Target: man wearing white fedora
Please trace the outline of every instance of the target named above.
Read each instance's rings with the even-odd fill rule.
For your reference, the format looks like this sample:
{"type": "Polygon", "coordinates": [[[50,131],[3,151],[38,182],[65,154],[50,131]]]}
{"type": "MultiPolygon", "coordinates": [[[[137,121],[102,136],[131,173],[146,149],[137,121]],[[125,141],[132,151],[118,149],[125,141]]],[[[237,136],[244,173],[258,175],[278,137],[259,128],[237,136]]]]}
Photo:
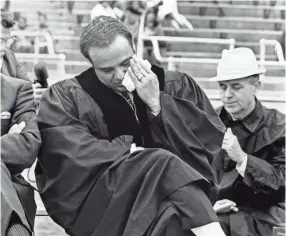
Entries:
{"type": "Polygon", "coordinates": [[[224,138],[222,146],[222,158],[215,161],[214,166],[218,172],[221,179],[220,181],[217,201],[214,206],[223,229],[228,236],[268,236],[272,235],[273,227],[281,223],[285,222],[285,208],[284,204],[285,198],[285,115],[274,109],[269,109],[263,106],[256,96],[261,84],[258,76],[267,70],[259,68],[254,53],[249,48],[237,48],[232,50],[224,50],[220,61],[217,68],[217,76],[209,80],[216,81],[219,83],[221,99],[224,106],[216,110],[227,129],[224,138]]]}

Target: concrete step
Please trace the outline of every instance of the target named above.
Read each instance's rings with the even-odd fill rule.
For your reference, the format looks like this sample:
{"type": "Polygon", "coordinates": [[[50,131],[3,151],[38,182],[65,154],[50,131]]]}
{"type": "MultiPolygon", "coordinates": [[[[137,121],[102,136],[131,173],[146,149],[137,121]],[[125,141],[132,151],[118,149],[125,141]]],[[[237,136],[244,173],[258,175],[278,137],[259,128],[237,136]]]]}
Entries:
{"type": "MultiPolygon", "coordinates": [[[[285,20],[281,19],[263,19],[251,17],[246,18],[238,17],[228,17],[206,16],[203,17],[199,16],[189,15],[185,15],[195,28],[205,28],[228,29],[243,29],[266,30],[275,30],[275,24],[278,24],[281,30],[285,27],[285,20]]],[[[73,28],[77,26],[76,20],[71,17],[65,16],[56,15],[49,19],[49,26],[54,27],[66,29],[73,28]]],[[[35,14],[29,18],[29,24],[33,25],[37,25],[37,15],[35,14]]],[[[88,21],[84,23],[85,25],[88,21]]]]}
{"type": "Polygon", "coordinates": [[[173,28],[167,27],[163,28],[165,36],[193,37],[212,38],[233,38],[237,41],[242,41],[259,42],[259,40],[263,38],[268,39],[275,39],[280,40],[280,39],[282,35],[282,31],[260,30],[251,30],[239,29],[241,30],[235,29],[237,30],[229,29],[195,29],[191,31],[187,29],[180,29],[178,30],[173,28]],[[222,35],[222,33],[224,34],[226,35],[222,35]]]}
{"type": "MultiPolygon", "coordinates": [[[[217,53],[199,52],[195,52],[177,51],[168,51],[170,52],[166,52],[166,56],[177,57],[195,58],[213,58],[220,59],[221,57],[221,53],[217,53]]],[[[274,61],[277,59],[276,55],[266,55],[266,60],[269,60],[274,61]]],[[[260,57],[259,53],[256,57],[258,60],[260,57]]]]}
{"type": "MultiPolygon", "coordinates": [[[[225,44],[225,45],[212,44],[198,43],[176,43],[174,42],[168,46],[170,52],[174,52],[178,51],[186,53],[185,54],[193,52],[210,53],[221,53],[223,49],[229,49],[229,46],[225,44]]],[[[252,49],[256,55],[260,55],[260,47],[259,42],[236,42],[236,47],[248,47],[252,49]]],[[[266,54],[271,56],[276,55],[275,52],[274,47],[266,47],[266,54]]]]}
{"type": "MultiPolygon", "coordinates": [[[[219,7],[223,11],[225,16],[238,17],[251,17],[264,18],[264,11],[270,11],[269,18],[281,18],[281,11],[285,11],[285,4],[279,4],[278,3],[276,7],[272,7],[268,5],[263,5],[255,6],[248,4],[238,4],[240,5],[227,4],[227,1],[223,1],[218,4],[203,2],[198,2],[192,3],[186,2],[182,2],[178,4],[178,9],[180,13],[185,15],[188,14],[192,15],[211,16],[219,16],[219,7]],[[203,15],[203,8],[206,9],[203,15]]],[[[246,1],[247,3],[252,1],[246,1]]],[[[282,15],[283,17],[283,12],[282,15]]]]}
{"type": "Polygon", "coordinates": [[[282,30],[284,26],[285,28],[285,20],[281,19],[268,19],[268,20],[257,18],[250,17],[246,18],[238,17],[225,17],[209,16],[205,16],[203,17],[199,16],[185,15],[195,28],[205,28],[228,29],[243,29],[266,30],[276,30],[275,28],[275,24],[279,25],[280,26],[282,30]]]}

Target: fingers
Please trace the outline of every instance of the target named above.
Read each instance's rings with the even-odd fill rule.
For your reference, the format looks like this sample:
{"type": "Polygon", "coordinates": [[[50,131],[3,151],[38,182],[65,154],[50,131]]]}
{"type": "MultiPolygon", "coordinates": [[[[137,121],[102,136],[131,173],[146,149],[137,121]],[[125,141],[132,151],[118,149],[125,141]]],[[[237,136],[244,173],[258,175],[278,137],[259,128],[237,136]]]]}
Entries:
{"type": "Polygon", "coordinates": [[[223,145],[230,145],[234,143],[236,136],[234,135],[233,134],[231,129],[229,128],[228,128],[226,133],[225,133],[223,141],[223,145]]]}
{"type": "Polygon", "coordinates": [[[10,128],[8,133],[21,133],[26,126],[26,125],[25,121],[23,121],[19,124],[15,124],[10,128]]]}
{"type": "Polygon", "coordinates": [[[17,130],[18,132],[17,128],[18,130],[18,124],[15,124],[10,128],[8,133],[11,133],[9,134],[14,133],[18,133],[17,130]]]}
{"type": "Polygon", "coordinates": [[[26,126],[26,125],[25,121],[22,121],[19,125],[20,130],[22,131],[26,126]]]}
{"type": "Polygon", "coordinates": [[[232,211],[237,212],[238,212],[238,208],[234,206],[232,206],[231,209],[232,211]]]}
{"type": "Polygon", "coordinates": [[[127,70],[127,72],[129,75],[132,81],[137,88],[139,82],[140,82],[135,75],[132,70],[130,66],[127,70]]]}
{"type": "Polygon", "coordinates": [[[37,83],[32,85],[34,90],[36,88],[41,88],[42,87],[40,83],[37,83]]]}
{"type": "Polygon", "coordinates": [[[228,199],[222,199],[224,200],[220,200],[215,203],[221,205],[228,203],[234,206],[236,206],[236,203],[228,199]]]}
{"type": "Polygon", "coordinates": [[[226,213],[232,210],[235,212],[239,211],[238,210],[237,206],[236,208],[236,203],[232,201],[227,199],[225,199],[217,201],[213,207],[214,211],[218,213],[226,213]]]}
{"type": "Polygon", "coordinates": [[[148,73],[144,70],[140,64],[136,64],[134,60],[132,59],[130,60],[130,64],[131,66],[130,67],[132,71],[138,80],[141,82],[142,79],[148,75],[148,73]]]}
{"type": "Polygon", "coordinates": [[[228,128],[227,131],[228,134],[232,134],[233,136],[232,129],[230,128],[228,128]]]}
{"type": "Polygon", "coordinates": [[[45,88],[36,88],[35,90],[34,88],[34,93],[39,95],[43,95],[44,93],[47,89],[45,88]]]}
{"type": "Polygon", "coordinates": [[[136,56],[133,56],[132,59],[133,59],[135,64],[141,72],[142,73],[144,74],[145,77],[149,72],[150,73],[152,73],[151,68],[151,64],[146,60],[141,59],[136,56]],[[146,75],[145,74],[146,73],[146,75]]]}

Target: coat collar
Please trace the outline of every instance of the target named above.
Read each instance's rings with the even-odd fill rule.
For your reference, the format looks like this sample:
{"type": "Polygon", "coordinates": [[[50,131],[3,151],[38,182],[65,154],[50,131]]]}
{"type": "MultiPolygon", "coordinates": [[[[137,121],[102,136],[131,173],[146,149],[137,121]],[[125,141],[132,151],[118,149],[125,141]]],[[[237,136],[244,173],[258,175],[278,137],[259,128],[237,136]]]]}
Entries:
{"type": "MultiPolygon", "coordinates": [[[[254,109],[248,116],[241,120],[240,121],[245,127],[246,128],[252,133],[256,130],[259,125],[264,118],[265,110],[260,101],[256,98],[256,104],[254,109]]],[[[221,107],[218,111],[220,117],[225,125],[227,126],[231,123],[233,123],[235,122],[231,117],[224,107],[221,107]]]]}

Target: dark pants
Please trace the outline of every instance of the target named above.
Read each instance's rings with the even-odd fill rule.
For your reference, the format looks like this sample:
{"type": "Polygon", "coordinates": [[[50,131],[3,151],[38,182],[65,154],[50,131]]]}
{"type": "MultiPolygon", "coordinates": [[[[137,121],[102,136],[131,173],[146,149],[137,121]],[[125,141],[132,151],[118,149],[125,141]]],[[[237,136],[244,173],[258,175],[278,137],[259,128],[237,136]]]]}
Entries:
{"type": "Polygon", "coordinates": [[[11,177],[10,173],[3,161],[1,159],[1,235],[5,235],[8,227],[12,225],[11,224],[20,222],[23,225],[31,232],[33,228],[36,210],[36,205],[34,199],[34,193],[32,189],[27,186],[23,186],[19,183],[14,183],[14,177],[11,177]],[[10,222],[14,219],[18,220],[14,222],[10,222]]]}

